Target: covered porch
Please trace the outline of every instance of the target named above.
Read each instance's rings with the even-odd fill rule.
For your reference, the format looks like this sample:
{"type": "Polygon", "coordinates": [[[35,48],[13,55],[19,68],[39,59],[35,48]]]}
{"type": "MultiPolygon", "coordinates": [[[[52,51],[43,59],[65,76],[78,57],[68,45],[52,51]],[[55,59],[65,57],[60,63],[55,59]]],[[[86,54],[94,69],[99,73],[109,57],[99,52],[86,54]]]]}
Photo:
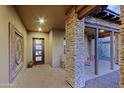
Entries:
{"type": "Polygon", "coordinates": [[[119,30],[118,25],[113,24],[97,18],[90,17],[86,17],[85,20],[84,40],[85,54],[85,79],[86,81],[103,75],[120,69],[120,49],[121,44],[120,39],[121,39],[119,30]]]}
{"type": "Polygon", "coordinates": [[[66,28],[67,51],[66,56],[66,66],[65,71],[66,69],[66,74],[67,78],[66,79],[69,84],[73,86],[71,87],[81,87],[85,86],[85,82],[91,79],[104,75],[108,73],[113,72],[120,69],[120,65],[119,67],[120,61],[120,50],[121,46],[120,39],[121,39],[120,34],[120,30],[119,26],[120,22],[118,17],[120,16],[114,13],[111,13],[111,11],[107,11],[105,7],[99,8],[100,11],[101,8],[101,11],[97,12],[98,9],[87,14],[87,16],[83,17],[84,16],[82,11],[84,11],[85,10],[81,10],[78,12],[75,10],[78,9],[73,7],[67,15],[67,18],[65,22],[66,24],[65,28],[66,28]],[[104,49],[105,54],[110,55],[107,57],[99,56],[103,54],[102,53],[100,50],[101,46],[101,44],[107,44],[107,49],[104,49]],[[107,38],[108,38],[107,41],[105,41],[103,40],[107,38]]]}

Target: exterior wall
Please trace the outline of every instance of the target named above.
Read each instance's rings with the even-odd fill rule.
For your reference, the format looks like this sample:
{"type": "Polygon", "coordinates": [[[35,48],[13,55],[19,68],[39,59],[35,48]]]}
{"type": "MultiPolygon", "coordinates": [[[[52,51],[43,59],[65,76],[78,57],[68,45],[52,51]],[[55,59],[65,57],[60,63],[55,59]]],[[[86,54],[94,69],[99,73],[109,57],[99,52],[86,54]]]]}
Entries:
{"type": "Polygon", "coordinates": [[[61,57],[64,53],[64,41],[65,31],[63,30],[53,30],[53,58],[52,67],[60,67],[61,57]]]}
{"type": "Polygon", "coordinates": [[[120,57],[121,45],[121,38],[120,33],[115,33],[115,59],[116,63],[115,61],[116,64],[120,64],[120,57]]]}
{"type": "Polygon", "coordinates": [[[95,39],[92,39],[91,44],[91,49],[92,47],[91,54],[93,58],[93,62],[94,61],[95,55],[95,39]]]}
{"type": "Polygon", "coordinates": [[[64,52],[64,43],[63,45],[64,40],[65,32],[60,30],[52,30],[48,33],[32,32],[28,32],[28,43],[27,48],[28,46],[27,50],[28,48],[27,57],[27,62],[33,60],[32,57],[33,59],[32,48],[32,38],[44,38],[45,42],[44,46],[45,48],[45,64],[49,63],[52,67],[60,67],[60,60],[61,56],[64,52]]]}
{"type": "Polygon", "coordinates": [[[84,72],[84,51],[83,53],[84,49],[84,20],[79,20],[78,21],[77,16],[74,6],[69,12],[65,21],[66,37],[67,50],[66,59],[65,67],[66,73],[66,81],[73,87],[84,87],[85,83],[84,72]]]}
{"type": "Polygon", "coordinates": [[[84,56],[85,60],[86,63],[87,60],[88,55],[89,57],[88,48],[88,39],[87,34],[84,34],[84,50],[85,56],[84,54],[85,58],[84,56]]]}
{"type": "Polygon", "coordinates": [[[118,47],[119,43],[119,37],[118,36],[120,35],[116,34],[115,35],[115,48],[116,56],[115,63],[118,64],[119,59],[118,61],[119,55],[119,45],[118,47]]]}
{"type": "Polygon", "coordinates": [[[50,54],[49,52],[50,59],[50,63],[52,67],[60,67],[61,56],[64,54],[64,41],[65,31],[63,30],[59,30],[53,29],[53,30],[49,32],[49,43],[50,49],[49,50],[50,54]]]}
{"type": "MultiPolygon", "coordinates": [[[[94,39],[90,40],[87,39],[89,38],[86,33],[84,36],[84,46],[85,50],[84,48],[85,53],[84,57],[85,55],[85,62],[92,61],[94,61],[95,51],[94,53],[95,50],[95,46],[94,48],[95,44],[94,46],[95,42],[94,39]]],[[[103,61],[105,59],[102,58],[111,58],[110,57],[110,37],[105,37],[103,38],[99,38],[99,59],[101,59],[101,57],[103,61]],[[108,43],[103,43],[106,42],[108,43]]],[[[117,59],[118,63],[120,63],[120,57],[119,59],[120,53],[120,45],[121,47],[120,40],[120,35],[117,40],[115,38],[114,52],[114,58],[117,59]],[[116,52],[117,51],[119,52],[116,52]],[[119,58],[116,58],[117,57],[119,58]]]]}
{"type": "MultiPolygon", "coordinates": [[[[99,57],[102,58],[100,57],[110,58],[110,37],[105,37],[103,38],[99,38],[99,50],[100,48],[99,53],[100,51],[99,55],[100,53],[99,57]],[[105,43],[106,42],[108,43],[105,43]]],[[[115,53],[115,52],[114,51],[114,53],[115,53]]]]}
{"type": "Polygon", "coordinates": [[[53,51],[52,53],[53,49],[53,32],[52,29],[49,33],[49,64],[52,66],[53,59],[52,54],[53,56],[53,51]]]}
{"type": "Polygon", "coordinates": [[[124,88],[124,6],[121,6],[121,27],[120,25],[121,31],[121,40],[122,38],[121,43],[122,44],[121,51],[121,58],[120,71],[120,87],[124,88]]]}
{"type": "Polygon", "coordinates": [[[91,56],[91,52],[92,48],[91,45],[91,41],[90,41],[88,36],[86,35],[88,34],[84,34],[84,50],[85,54],[84,57],[85,55],[84,59],[85,57],[85,62],[91,61],[90,60],[91,56]]]}
{"type": "MultiPolygon", "coordinates": [[[[1,86],[4,87],[8,87],[9,81],[9,42],[8,44],[9,40],[9,36],[8,25],[9,22],[15,26],[18,30],[19,31],[24,35],[24,63],[23,70],[25,67],[27,59],[26,57],[27,55],[26,56],[27,50],[27,34],[25,29],[20,19],[12,6],[0,6],[0,14],[1,12],[0,17],[0,88],[1,86]]],[[[22,69],[21,71],[23,71],[22,69]]]]}
{"type": "Polygon", "coordinates": [[[122,63],[121,62],[121,53],[122,41],[121,43],[122,38],[120,32],[119,35],[119,44],[118,49],[119,47],[118,54],[119,52],[118,60],[118,64],[122,63]]]}
{"type": "Polygon", "coordinates": [[[50,59],[49,61],[49,41],[48,37],[49,39],[49,34],[48,33],[44,33],[40,32],[42,33],[38,32],[30,32],[29,30],[28,35],[27,42],[28,40],[27,45],[27,62],[34,60],[33,59],[33,55],[32,51],[33,53],[32,48],[33,50],[32,46],[33,48],[32,42],[32,38],[44,38],[44,45],[45,51],[44,49],[45,53],[45,64],[49,63],[50,59]]]}

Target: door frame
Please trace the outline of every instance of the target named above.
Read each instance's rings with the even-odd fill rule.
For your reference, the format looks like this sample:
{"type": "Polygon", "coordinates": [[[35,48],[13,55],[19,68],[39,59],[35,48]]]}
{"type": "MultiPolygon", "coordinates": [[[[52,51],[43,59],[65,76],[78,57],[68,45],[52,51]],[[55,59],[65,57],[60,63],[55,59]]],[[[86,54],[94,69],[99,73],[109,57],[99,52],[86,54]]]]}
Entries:
{"type": "Polygon", "coordinates": [[[32,57],[35,65],[36,64],[45,64],[45,51],[44,53],[45,50],[44,45],[45,39],[43,38],[32,38],[32,57]],[[43,59],[42,57],[43,62],[37,62],[39,63],[35,62],[34,58],[35,60],[35,55],[34,57],[35,53],[35,42],[33,42],[37,39],[43,40],[43,44],[42,49],[43,47],[43,53],[42,51],[43,57],[42,55],[43,59]]]}

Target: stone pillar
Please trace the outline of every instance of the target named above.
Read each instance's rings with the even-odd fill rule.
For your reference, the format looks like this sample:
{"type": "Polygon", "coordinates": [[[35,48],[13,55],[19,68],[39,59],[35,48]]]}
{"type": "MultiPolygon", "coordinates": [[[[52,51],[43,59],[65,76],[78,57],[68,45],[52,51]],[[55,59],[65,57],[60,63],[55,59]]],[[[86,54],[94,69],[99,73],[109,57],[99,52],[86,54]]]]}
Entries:
{"type": "Polygon", "coordinates": [[[99,36],[99,30],[100,29],[96,28],[95,35],[95,64],[94,62],[95,66],[94,67],[95,75],[98,75],[98,44],[99,40],[98,42],[99,38],[98,40],[99,36]]]}
{"type": "Polygon", "coordinates": [[[111,34],[110,38],[110,60],[111,58],[110,63],[111,61],[110,65],[110,69],[113,70],[114,68],[114,32],[113,31],[109,33],[111,34]]]}
{"type": "Polygon", "coordinates": [[[78,21],[77,16],[74,6],[69,12],[67,15],[67,17],[65,21],[66,37],[67,50],[66,59],[65,67],[66,73],[66,81],[73,87],[84,87],[85,83],[84,66],[84,20],[79,20],[78,21]]]}
{"type": "Polygon", "coordinates": [[[118,37],[119,41],[118,39],[119,43],[118,50],[119,53],[117,54],[119,54],[118,59],[118,63],[120,66],[121,58],[121,45],[122,47],[121,42],[121,34],[119,33],[118,35],[119,39],[118,37]]]}
{"type": "Polygon", "coordinates": [[[124,88],[124,6],[121,6],[121,45],[122,43],[121,50],[121,57],[120,70],[120,87],[124,88]]]}
{"type": "Polygon", "coordinates": [[[118,38],[119,34],[120,33],[115,33],[115,63],[118,64],[119,62],[119,36],[118,38]]]}

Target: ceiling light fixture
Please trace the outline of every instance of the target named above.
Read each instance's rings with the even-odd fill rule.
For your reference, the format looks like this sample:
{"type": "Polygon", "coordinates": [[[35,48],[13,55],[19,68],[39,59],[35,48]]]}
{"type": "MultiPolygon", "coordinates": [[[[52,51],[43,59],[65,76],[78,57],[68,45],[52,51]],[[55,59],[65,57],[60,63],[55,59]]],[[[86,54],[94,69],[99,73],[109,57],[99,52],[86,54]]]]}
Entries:
{"type": "Polygon", "coordinates": [[[40,27],[39,26],[38,31],[42,31],[42,28],[40,27]]]}
{"type": "Polygon", "coordinates": [[[103,33],[104,31],[104,29],[101,29],[100,32],[103,33]]]}
{"type": "Polygon", "coordinates": [[[40,17],[39,17],[37,22],[41,25],[41,24],[45,24],[46,21],[43,16],[42,18],[40,17]]]}

